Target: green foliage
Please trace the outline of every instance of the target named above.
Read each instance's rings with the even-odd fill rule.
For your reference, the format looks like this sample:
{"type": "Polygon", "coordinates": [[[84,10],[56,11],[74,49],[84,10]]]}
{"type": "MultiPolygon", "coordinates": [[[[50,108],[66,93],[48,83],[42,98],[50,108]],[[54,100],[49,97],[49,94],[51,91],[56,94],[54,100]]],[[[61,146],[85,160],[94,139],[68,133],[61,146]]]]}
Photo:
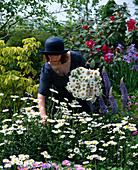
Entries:
{"type": "MultiPolygon", "coordinates": [[[[65,160],[70,160],[72,168],[76,164],[81,164],[88,159],[90,163],[82,167],[102,170],[103,169],[116,170],[121,168],[126,169],[131,168],[130,162],[134,163],[132,167],[135,170],[137,161],[136,156],[134,156],[136,147],[136,139],[134,135],[132,135],[133,131],[136,129],[135,125],[136,119],[134,119],[133,115],[124,115],[126,114],[113,115],[109,113],[106,115],[94,114],[90,115],[84,112],[80,113],[76,113],[71,115],[66,106],[67,102],[60,106],[59,113],[61,113],[58,118],[50,119],[44,124],[42,120],[38,111],[39,108],[37,104],[39,101],[28,96],[29,97],[24,97],[24,105],[18,114],[16,109],[11,119],[4,118],[3,120],[0,116],[0,124],[1,128],[0,133],[0,150],[1,148],[0,157],[0,165],[4,164],[3,163],[3,159],[10,159],[10,156],[15,155],[25,154],[29,155],[30,159],[34,159],[36,161],[48,161],[61,162],[65,160]],[[46,157],[48,154],[50,157],[45,160],[42,154],[45,151],[47,151],[46,157]],[[62,111],[66,109],[66,112],[62,111]]],[[[15,105],[17,102],[21,102],[19,98],[14,97],[11,99],[7,99],[15,105]]],[[[48,115],[49,117],[52,115],[48,115]]]]}
{"type": "MultiPolygon", "coordinates": [[[[23,42],[22,40],[26,38],[30,38],[33,37],[38,41],[40,42],[40,46],[39,47],[40,49],[44,49],[45,45],[45,40],[53,35],[50,35],[52,34],[45,32],[47,31],[42,30],[40,31],[36,30],[32,30],[28,29],[25,26],[25,28],[17,30],[18,31],[15,31],[6,43],[6,46],[10,47],[14,46],[15,47],[22,47],[24,43],[23,42]]],[[[32,68],[37,71],[37,73],[34,77],[34,78],[36,81],[39,77],[42,65],[44,63],[42,54],[38,51],[38,52],[36,51],[35,55],[33,52],[29,57],[29,59],[32,63],[33,61],[32,68]]]]}
{"type": "MultiPolygon", "coordinates": [[[[28,75],[34,76],[38,73],[37,72],[32,66],[32,60],[31,62],[30,57],[33,53],[34,56],[36,54],[38,50],[36,49],[40,46],[40,42],[36,42],[35,38],[28,38],[23,40],[23,47],[3,47],[5,46],[4,41],[0,41],[1,48],[0,49],[0,61],[1,65],[0,66],[1,70],[0,77],[0,92],[5,94],[4,96],[6,100],[6,98],[11,95],[16,95],[14,94],[21,96],[27,89],[29,92],[31,85],[35,85],[35,81],[28,75]]],[[[6,101],[2,107],[6,106],[7,108],[11,106],[11,103],[7,101],[6,101]]],[[[37,85],[34,89],[32,88],[34,91],[34,93],[36,93],[38,89],[38,87],[37,85]],[[37,86],[37,90],[36,88],[37,86]]]]}
{"type": "Polygon", "coordinates": [[[105,20],[105,18],[110,17],[113,15],[115,6],[116,4],[114,0],[108,0],[107,4],[103,7],[101,12],[102,12],[101,20],[102,19],[104,22],[105,20]]]}

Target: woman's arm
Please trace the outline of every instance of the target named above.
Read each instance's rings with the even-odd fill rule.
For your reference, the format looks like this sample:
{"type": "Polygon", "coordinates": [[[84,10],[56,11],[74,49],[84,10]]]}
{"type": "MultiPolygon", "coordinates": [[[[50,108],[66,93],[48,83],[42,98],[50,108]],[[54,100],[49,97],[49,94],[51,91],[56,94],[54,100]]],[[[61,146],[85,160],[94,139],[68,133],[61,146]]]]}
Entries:
{"type": "Polygon", "coordinates": [[[37,98],[41,101],[37,104],[40,106],[39,112],[40,112],[43,119],[47,119],[48,118],[46,114],[45,101],[45,96],[43,96],[43,95],[38,93],[38,94],[37,98]]]}

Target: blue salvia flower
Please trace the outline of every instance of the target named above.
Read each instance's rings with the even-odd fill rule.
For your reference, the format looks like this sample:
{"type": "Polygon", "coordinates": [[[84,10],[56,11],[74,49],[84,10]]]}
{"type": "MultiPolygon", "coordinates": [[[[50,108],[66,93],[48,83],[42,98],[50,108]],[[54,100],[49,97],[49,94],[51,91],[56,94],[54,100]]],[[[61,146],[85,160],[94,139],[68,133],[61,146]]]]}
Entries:
{"type": "Polygon", "coordinates": [[[111,87],[109,94],[109,100],[112,108],[113,114],[118,114],[118,106],[114,97],[112,93],[112,89],[111,87]]]}
{"type": "Polygon", "coordinates": [[[99,102],[100,110],[102,114],[106,114],[107,113],[107,109],[103,98],[102,95],[99,95],[99,102]]]}
{"type": "Polygon", "coordinates": [[[123,101],[123,109],[127,109],[128,107],[128,95],[126,87],[123,81],[123,77],[120,82],[120,87],[122,95],[123,101]]]}
{"type": "Polygon", "coordinates": [[[105,69],[105,67],[103,67],[102,72],[103,80],[105,85],[106,97],[110,96],[109,95],[109,91],[111,87],[110,81],[107,73],[105,69]]]}

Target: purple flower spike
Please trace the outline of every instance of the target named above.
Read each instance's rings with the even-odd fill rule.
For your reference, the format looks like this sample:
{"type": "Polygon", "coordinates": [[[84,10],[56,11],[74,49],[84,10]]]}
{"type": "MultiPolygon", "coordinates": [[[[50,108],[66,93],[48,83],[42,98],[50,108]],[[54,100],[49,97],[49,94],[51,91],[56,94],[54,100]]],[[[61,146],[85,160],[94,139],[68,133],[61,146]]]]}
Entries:
{"type": "Polygon", "coordinates": [[[112,89],[111,87],[109,94],[109,100],[112,108],[113,114],[118,114],[118,107],[115,99],[112,93],[112,89]]]}
{"type": "Polygon", "coordinates": [[[105,69],[105,67],[103,67],[102,72],[103,79],[105,86],[106,94],[107,98],[109,95],[109,91],[111,87],[110,81],[107,73],[105,69]]]}
{"type": "Polygon", "coordinates": [[[120,86],[123,100],[123,109],[128,109],[128,95],[126,87],[123,81],[123,77],[120,82],[120,86]]]}
{"type": "Polygon", "coordinates": [[[104,101],[102,95],[99,96],[99,101],[100,109],[102,114],[106,114],[107,112],[106,106],[104,101]]]}

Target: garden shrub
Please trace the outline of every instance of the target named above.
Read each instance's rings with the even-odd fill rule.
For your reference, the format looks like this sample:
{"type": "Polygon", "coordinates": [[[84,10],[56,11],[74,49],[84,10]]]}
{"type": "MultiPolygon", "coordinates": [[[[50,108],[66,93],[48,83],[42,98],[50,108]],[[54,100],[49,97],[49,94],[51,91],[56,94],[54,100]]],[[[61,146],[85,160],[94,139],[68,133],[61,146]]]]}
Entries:
{"type": "MultiPolygon", "coordinates": [[[[41,30],[42,31],[34,30],[27,29],[23,29],[21,30],[15,31],[15,34],[14,32],[6,43],[6,46],[10,47],[14,46],[15,47],[22,47],[24,43],[22,41],[23,39],[28,38],[34,37],[35,39],[41,43],[39,47],[41,49],[43,49],[45,46],[45,40],[53,35],[51,35],[51,34],[41,30]]],[[[32,67],[33,69],[37,71],[37,73],[35,77],[36,81],[39,77],[40,73],[43,62],[43,58],[41,53],[39,51],[35,54],[37,55],[31,54],[29,58],[31,59],[29,60],[33,62],[32,67]]]]}
{"type": "Polygon", "coordinates": [[[15,95],[15,94],[20,96],[23,95],[26,90],[30,92],[30,93],[34,90],[35,94],[36,93],[38,89],[38,84],[37,86],[34,80],[33,79],[33,75],[34,77],[37,73],[37,71],[33,69],[32,64],[34,63],[30,60],[30,56],[33,54],[34,56],[38,52],[37,48],[40,46],[40,42],[36,42],[35,38],[26,38],[28,39],[24,39],[23,42],[24,43],[23,47],[5,47],[4,41],[0,41],[1,48],[0,49],[0,61],[1,65],[0,66],[1,70],[0,77],[0,92],[5,94],[4,97],[5,102],[1,109],[4,107],[8,108],[9,107],[13,108],[12,107],[12,103],[8,102],[8,100],[6,100],[7,97],[11,95],[15,95]],[[31,89],[31,86],[35,86],[33,87],[31,89]]]}

